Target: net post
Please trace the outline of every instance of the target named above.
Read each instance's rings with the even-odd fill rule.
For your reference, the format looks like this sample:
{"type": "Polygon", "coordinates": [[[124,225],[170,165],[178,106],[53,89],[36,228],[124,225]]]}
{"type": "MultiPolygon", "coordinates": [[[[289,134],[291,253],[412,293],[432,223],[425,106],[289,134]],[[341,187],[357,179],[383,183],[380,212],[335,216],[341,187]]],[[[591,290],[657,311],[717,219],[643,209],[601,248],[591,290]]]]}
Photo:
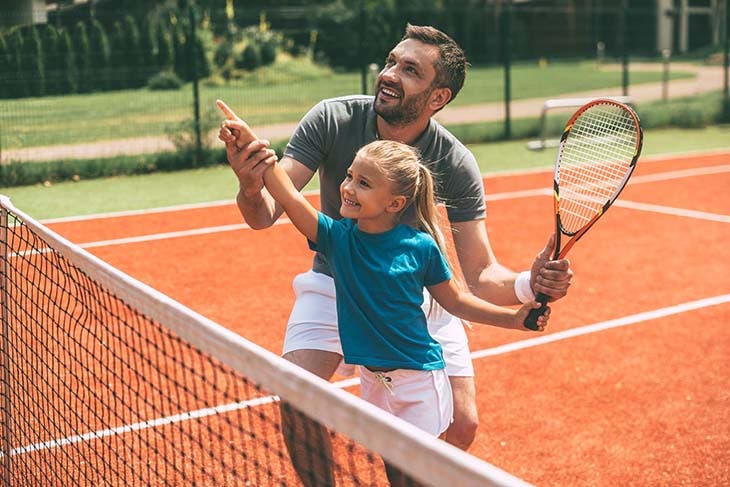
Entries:
{"type": "Polygon", "coordinates": [[[2,340],[0,352],[0,366],[3,370],[2,403],[3,424],[2,429],[2,455],[3,469],[5,473],[3,477],[3,486],[11,487],[11,429],[10,392],[10,364],[9,357],[10,349],[9,344],[8,287],[7,283],[8,265],[8,234],[9,214],[5,204],[8,199],[0,194],[0,304],[2,328],[2,340]]]}

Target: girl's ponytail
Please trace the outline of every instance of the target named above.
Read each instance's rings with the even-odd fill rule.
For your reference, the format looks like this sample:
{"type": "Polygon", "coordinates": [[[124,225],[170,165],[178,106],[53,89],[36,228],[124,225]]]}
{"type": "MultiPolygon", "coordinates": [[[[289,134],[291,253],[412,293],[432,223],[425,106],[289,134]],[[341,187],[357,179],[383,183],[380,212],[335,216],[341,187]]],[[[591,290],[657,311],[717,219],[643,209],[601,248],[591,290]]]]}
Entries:
{"type": "Polygon", "coordinates": [[[440,224],[438,209],[436,205],[434,185],[433,177],[429,169],[420,161],[418,164],[418,175],[413,198],[413,204],[416,214],[418,226],[431,235],[444,255],[447,255],[446,242],[440,224]]]}

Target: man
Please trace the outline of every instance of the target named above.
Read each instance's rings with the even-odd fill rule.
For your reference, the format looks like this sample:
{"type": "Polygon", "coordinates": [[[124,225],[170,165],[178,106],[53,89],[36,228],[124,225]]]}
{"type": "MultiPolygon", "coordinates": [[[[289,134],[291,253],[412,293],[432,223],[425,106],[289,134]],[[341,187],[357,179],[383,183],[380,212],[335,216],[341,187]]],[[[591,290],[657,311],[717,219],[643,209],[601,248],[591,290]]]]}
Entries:
{"type": "MultiPolygon", "coordinates": [[[[491,248],[484,223],[486,212],[484,192],[479,168],[472,153],[431,117],[457,96],[463,84],[468,63],[461,48],[447,35],[431,27],[408,25],[404,36],[388,55],[384,66],[377,79],[375,96],[352,96],[321,101],[307,114],[296,129],[279,164],[284,168],[299,190],[319,171],[321,210],[337,219],[340,205],[339,185],[359,148],[378,138],[398,141],[417,147],[438,181],[437,191],[446,206],[458,258],[467,284],[473,293],[496,304],[511,305],[531,299],[537,291],[556,299],[565,296],[573,274],[567,260],[550,261],[553,238],[535,259],[531,270],[518,274],[499,264],[491,248]]],[[[297,298],[288,324],[283,357],[329,381],[343,360],[336,322],[334,287],[326,260],[317,253],[312,270],[295,278],[294,285],[297,298]]],[[[246,222],[254,229],[269,227],[283,211],[264,189],[262,175],[267,165],[277,160],[267,141],[256,141],[246,144],[238,140],[245,124],[230,111],[229,119],[222,124],[219,137],[226,145],[229,162],[241,183],[236,202],[246,222]]],[[[473,441],[477,425],[473,371],[466,336],[461,322],[445,313],[433,313],[438,317],[429,321],[429,331],[442,345],[454,396],[454,420],[446,435],[446,441],[466,450],[473,441]]]]}

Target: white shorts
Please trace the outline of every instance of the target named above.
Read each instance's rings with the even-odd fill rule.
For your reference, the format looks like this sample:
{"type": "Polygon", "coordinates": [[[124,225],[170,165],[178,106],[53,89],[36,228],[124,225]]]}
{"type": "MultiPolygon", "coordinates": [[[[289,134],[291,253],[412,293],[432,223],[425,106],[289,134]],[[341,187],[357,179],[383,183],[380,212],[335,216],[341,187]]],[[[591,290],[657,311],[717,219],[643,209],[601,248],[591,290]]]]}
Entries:
{"type": "Polygon", "coordinates": [[[453,416],[453,399],[449,379],[444,369],[428,371],[418,370],[398,369],[386,372],[373,372],[362,366],[359,366],[361,390],[361,397],[369,402],[394,415],[435,436],[440,436],[451,424],[453,416]]]}
{"type": "MultiPolygon", "coordinates": [[[[293,283],[296,299],[287,327],[283,350],[285,354],[294,350],[311,349],[328,351],[343,354],[338,331],[334,281],[330,276],[310,271],[295,276],[293,283]]],[[[474,372],[466,333],[462,321],[442,309],[429,315],[428,326],[429,332],[433,338],[439,342],[442,348],[446,367],[446,373],[450,376],[473,376],[474,372]]],[[[349,376],[354,374],[354,367],[343,364],[338,370],[339,375],[349,376]]],[[[431,298],[426,292],[424,302],[424,310],[427,316],[431,298]]]]}

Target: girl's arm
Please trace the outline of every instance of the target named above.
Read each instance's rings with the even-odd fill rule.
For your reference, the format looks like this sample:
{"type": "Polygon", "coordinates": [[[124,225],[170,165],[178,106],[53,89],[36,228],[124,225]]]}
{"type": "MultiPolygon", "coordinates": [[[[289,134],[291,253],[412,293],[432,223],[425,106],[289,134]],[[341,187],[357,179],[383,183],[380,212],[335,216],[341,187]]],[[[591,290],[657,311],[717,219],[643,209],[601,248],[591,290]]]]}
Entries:
{"type": "Polygon", "coordinates": [[[285,171],[280,167],[277,162],[268,167],[264,174],[264,183],[268,191],[271,195],[285,210],[289,218],[295,226],[306,238],[315,243],[317,242],[318,219],[318,212],[306,199],[303,194],[298,191],[285,171]]]}
{"type": "MultiPolygon", "coordinates": [[[[470,292],[462,290],[458,287],[454,280],[450,279],[441,283],[428,287],[429,292],[438,303],[448,312],[464,320],[511,329],[528,330],[524,325],[524,321],[531,309],[541,307],[536,301],[525,303],[520,309],[512,309],[499,306],[477,297],[470,292]]],[[[538,318],[538,326],[541,331],[547,324],[549,316],[549,309],[538,318]]]]}

